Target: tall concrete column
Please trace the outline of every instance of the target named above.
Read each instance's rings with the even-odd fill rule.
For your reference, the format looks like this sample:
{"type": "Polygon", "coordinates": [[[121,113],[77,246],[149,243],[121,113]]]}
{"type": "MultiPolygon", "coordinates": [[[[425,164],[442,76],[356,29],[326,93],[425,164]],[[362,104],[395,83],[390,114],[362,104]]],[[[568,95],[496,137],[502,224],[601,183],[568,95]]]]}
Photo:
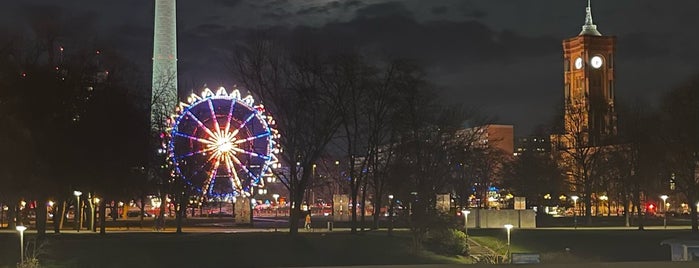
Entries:
{"type": "Polygon", "coordinates": [[[151,130],[158,132],[164,131],[166,119],[173,113],[178,102],[177,87],[177,41],[176,18],[176,0],[155,0],[154,40],[153,59],[152,87],[151,100],[151,130]]]}

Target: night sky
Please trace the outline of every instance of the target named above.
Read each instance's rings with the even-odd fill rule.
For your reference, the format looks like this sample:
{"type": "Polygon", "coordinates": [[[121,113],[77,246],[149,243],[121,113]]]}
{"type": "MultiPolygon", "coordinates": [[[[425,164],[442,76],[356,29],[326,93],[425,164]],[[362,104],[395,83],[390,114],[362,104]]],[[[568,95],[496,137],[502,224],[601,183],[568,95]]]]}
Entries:
{"type": "MultiPolygon", "coordinates": [[[[527,135],[537,125],[550,123],[562,99],[563,87],[561,40],[578,35],[584,20],[586,0],[410,0],[400,1],[366,0],[334,1],[306,0],[180,0],[178,4],[178,49],[180,84],[186,87],[207,83],[211,86],[235,84],[235,79],[226,73],[222,59],[235,41],[239,41],[251,30],[273,27],[282,33],[303,29],[369,49],[379,55],[413,58],[424,64],[432,81],[438,85],[445,100],[462,102],[469,106],[479,108],[483,114],[495,116],[498,123],[515,124],[516,136],[527,135]]],[[[617,35],[617,102],[632,102],[635,98],[655,99],[663,92],[699,72],[699,15],[699,1],[693,0],[592,0],[593,19],[602,35],[617,35]]],[[[148,71],[152,54],[153,0],[35,0],[3,0],[0,16],[0,31],[29,31],[30,18],[38,16],[55,18],[67,29],[95,34],[148,71]]]]}

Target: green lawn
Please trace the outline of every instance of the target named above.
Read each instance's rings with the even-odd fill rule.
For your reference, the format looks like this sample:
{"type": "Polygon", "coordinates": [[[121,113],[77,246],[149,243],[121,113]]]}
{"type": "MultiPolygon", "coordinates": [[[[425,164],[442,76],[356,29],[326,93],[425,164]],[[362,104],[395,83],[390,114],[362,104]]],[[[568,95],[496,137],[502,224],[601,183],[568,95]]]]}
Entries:
{"type": "MultiPolygon", "coordinates": [[[[646,231],[628,230],[550,230],[534,229],[524,230],[513,229],[511,236],[511,251],[515,253],[541,253],[542,262],[596,262],[603,261],[607,262],[628,261],[666,261],[670,259],[670,247],[659,245],[662,240],[690,235],[689,231],[683,230],[650,230],[646,231]]],[[[498,250],[503,254],[506,250],[506,231],[494,229],[487,230],[469,229],[470,237],[483,245],[498,250]]]]}
{"type": "MultiPolygon", "coordinates": [[[[94,235],[63,234],[50,237],[50,244],[45,247],[46,254],[40,257],[41,263],[48,267],[260,267],[305,266],[384,264],[416,264],[461,263],[461,259],[441,256],[426,252],[412,254],[409,237],[403,235],[388,238],[384,232],[359,235],[351,235],[347,233],[314,234],[304,233],[294,239],[285,233],[239,233],[233,234],[215,233],[211,234],[193,233],[179,235],[170,233],[141,233],[94,235]]],[[[16,235],[1,234],[0,266],[12,267],[18,256],[16,235]]]]}

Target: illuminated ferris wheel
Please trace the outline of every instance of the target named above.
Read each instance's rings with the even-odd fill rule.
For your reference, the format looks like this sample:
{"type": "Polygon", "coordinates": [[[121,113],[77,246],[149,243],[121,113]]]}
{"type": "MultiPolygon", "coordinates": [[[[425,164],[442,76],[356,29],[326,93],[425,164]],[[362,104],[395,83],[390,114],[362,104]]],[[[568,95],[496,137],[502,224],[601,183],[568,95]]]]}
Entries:
{"type": "Polygon", "coordinates": [[[255,187],[263,187],[265,176],[270,176],[272,166],[278,162],[274,154],[276,149],[274,139],[279,134],[271,126],[274,122],[272,118],[264,114],[265,110],[262,105],[255,105],[252,96],[242,97],[237,89],[230,94],[222,87],[215,93],[206,88],[200,96],[193,94],[188,98],[187,103],[181,103],[171,121],[172,128],[168,147],[169,155],[177,173],[189,184],[200,190],[203,197],[234,195],[250,196],[255,187]]]}

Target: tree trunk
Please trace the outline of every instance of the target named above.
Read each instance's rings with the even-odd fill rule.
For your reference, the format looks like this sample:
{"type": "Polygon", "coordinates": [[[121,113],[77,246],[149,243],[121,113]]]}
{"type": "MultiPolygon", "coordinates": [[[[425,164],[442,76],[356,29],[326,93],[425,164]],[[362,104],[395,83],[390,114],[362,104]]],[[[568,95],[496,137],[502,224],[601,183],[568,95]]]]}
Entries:
{"type": "Polygon", "coordinates": [[[64,200],[62,203],[60,210],[60,214],[58,230],[63,229],[63,226],[65,222],[66,217],[67,201],[64,200]]]}
{"type": "Polygon", "coordinates": [[[290,228],[289,231],[292,236],[298,234],[299,221],[304,216],[301,211],[300,201],[303,201],[304,193],[306,191],[295,191],[289,193],[293,196],[292,204],[292,208],[290,208],[290,212],[289,223],[290,228]]]}
{"type": "Polygon", "coordinates": [[[627,227],[630,227],[630,217],[628,194],[624,194],[622,201],[624,204],[625,223],[626,228],[627,227]]]}
{"type": "Polygon", "coordinates": [[[178,195],[176,209],[177,224],[177,228],[176,233],[181,234],[182,232],[182,227],[183,219],[185,215],[186,211],[186,205],[185,194],[183,193],[178,195]]]}
{"type": "Polygon", "coordinates": [[[53,207],[52,208],[53,216],[52,221],[53,223],[54,233],[60,233],[59,225],[60,217],[60,202],[57,201],[55,206],[53,207]]]}
{"type": "Polygon", "coordinates": [[[365,231],[366,221],[366,206],[367,180],[365,179],[363,183],[362,193],[361,212],[361,232],[363,232],[365,231]]]}
{"type": "Polygon", "coordinates": [[[46,236],[47,213],[48,213],[46,204],[48,200],[44,197],[40,197],[37,201],[36,218],[36,225],[38,236],[38,240],[43,240],[46,236]]]}
{"type": "Polygon", "coordinates": [[[698,202],[696,196],[694,195],[690,198],[688,198],[688,200],[692,200],[689,205],[690,209],[690,213],[692,228],[692,232],[695,233],[699,232],[699,224],[697,216],[698,215],[697,206],[698,202]]]}
{"type": "Polygon", "coordinates": [[[585,184],[585,203],[584,201],[585,207],[585,215],[586,223],[589,227],[592,223],[592,189],[591,182],[589,182],[590,178],[587,178],[585,184]]]}
{"type": "Polygon", "coordinates": [[[15,205],[10,205],[8,204],[9,209],[8,210],[8,220],[7,218],[8,224],[8,229],[13,230],[15,230],[16,227],[18,214],[16,208],[17,210],[17,206],[15,205]]]}
{"type": "Polygon", "coordinates": [[[637,215],[637,218],[638,230],[644,230],[643,216],[643,212],[641,210],[640,194],[637,193],[634,197],[634,204],[637,215]]]}
{"type": "Polygon", "coordinates": [[[165,212],[165,208],[167,201],[166,202],[167,195],[161,193],[160,197],[160,201],[161,201],[158,215],[156,218],[156,222],[155,222],[157,230],[164,229],[165,225],[165,218],[164,216],[165,212]]]}
{"type": "Polygon", "coordinates": [[[351,186],[351,199],[352,197],[351,206],[351,217],[352,215],[351,224],[351,233],[354,234],[357,232],[357,219],[356,206],[357,208],[358,187],[351,186]]]}
{"type": "Polygon", "coordinates": [[[298,233],[299,223],[299,219],[301,219],[301,211],[300,206],[296,202],[293,207],[290,211],[289,220],[289,231],[291,235],[297,235],[298,233]]]}
{"type": "Polygon", "coordinates": [[[382,190],[378,189],[377,189],[375,193],[373,207],[374,205],[373,213],[372,218],[373,216],[373,226],[372,230],[378,230],[379,228],[379,222],[380,218],[382,203],[382,190]]]}
{"type": "Polygon", "coordinates": [[[140,199],[140,221],[139,225],[142,229],[143,226],[145,210],[145,195],[143,194],[141,194],[140,199]]]}
{"type": "Polygon", "coordinates": [[[107,201],[106,196],[104,201],[100,202],[100,207],[99,212],[100,212],[99,216],[100,226],[100,235],[105,235],[106,233],[106,207],[107,201]]]}

